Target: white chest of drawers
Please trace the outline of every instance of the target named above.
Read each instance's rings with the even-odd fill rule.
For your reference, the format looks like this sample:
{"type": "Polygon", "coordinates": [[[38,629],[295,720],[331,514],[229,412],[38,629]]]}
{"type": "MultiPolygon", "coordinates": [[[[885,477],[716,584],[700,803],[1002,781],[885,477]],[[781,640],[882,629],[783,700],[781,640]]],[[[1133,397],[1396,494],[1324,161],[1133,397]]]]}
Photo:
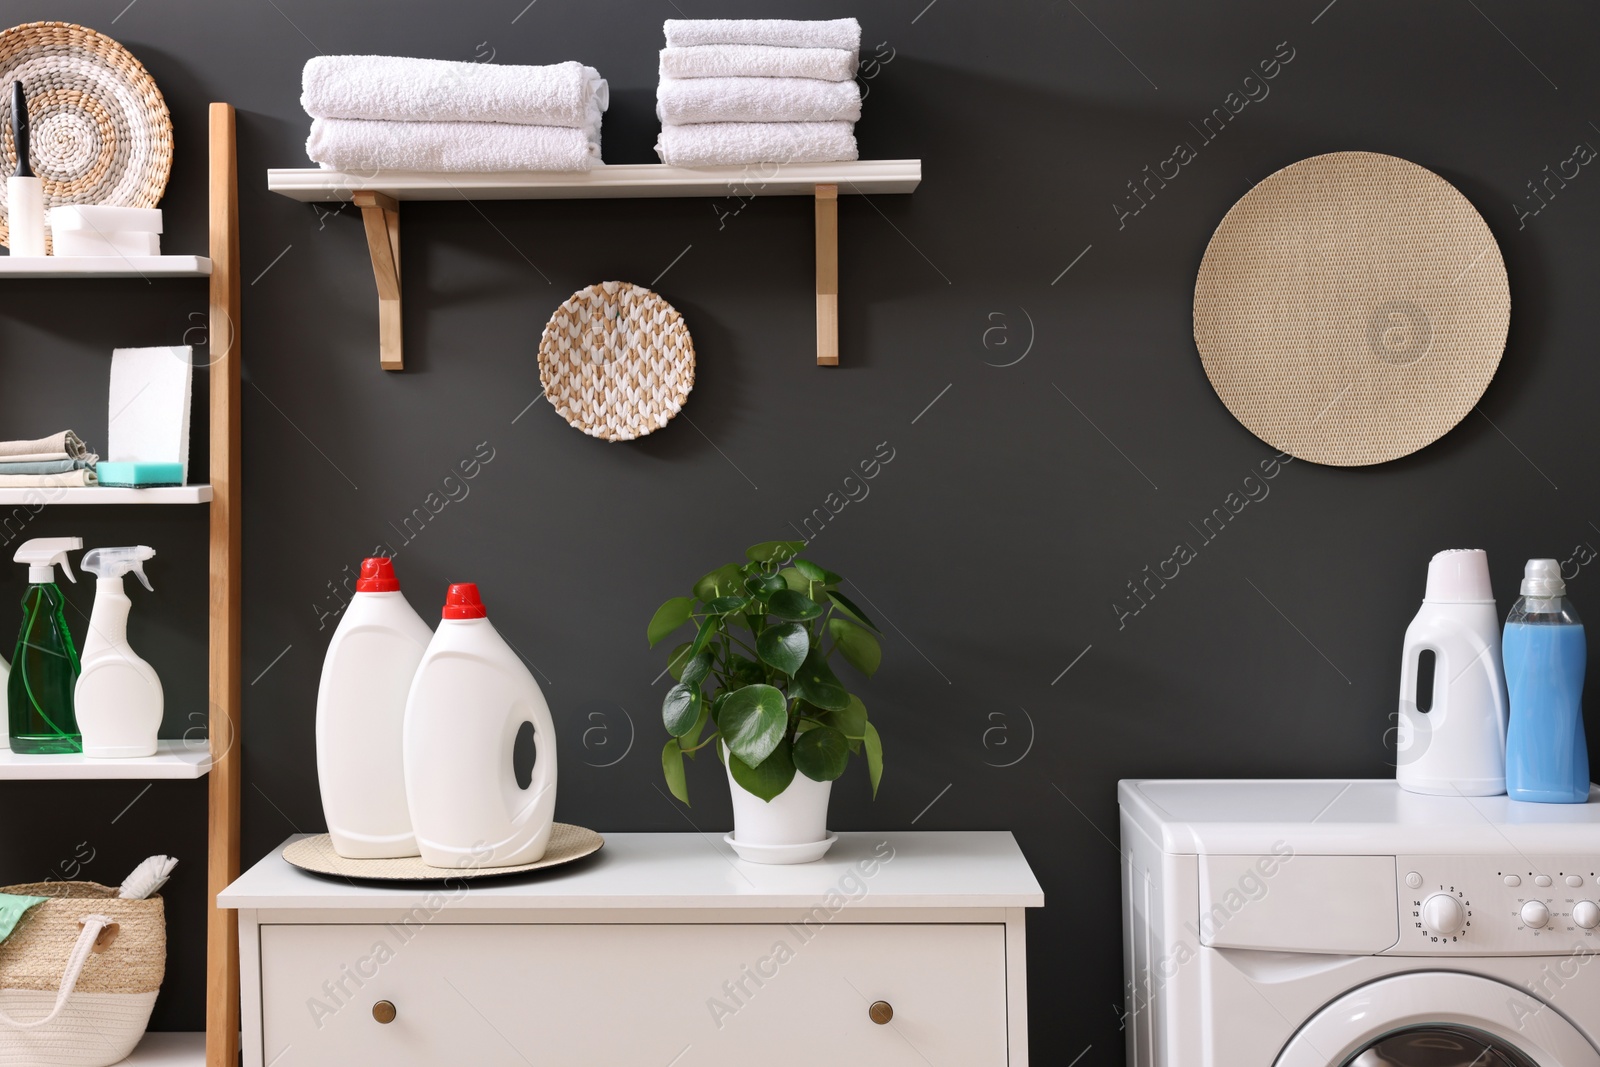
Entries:
{"type": "Polygon", "coordinates": [[[1043,906],[1042,890],[1009,832],[930,832],[843,835],[824,861],[787,867],[743,864],[720,838],[695,834],[611,834],[597,857],[539,877],[410,888],[376,888],[309,876],[289,866],[275,850],[219,896],[220,906],[239,910],[245,1067],[445,1067],[463,1063],[491,1067],[786,1067],[843,1061],[886,1067],[1027,1067],[1024,908],[1043,906]]]}

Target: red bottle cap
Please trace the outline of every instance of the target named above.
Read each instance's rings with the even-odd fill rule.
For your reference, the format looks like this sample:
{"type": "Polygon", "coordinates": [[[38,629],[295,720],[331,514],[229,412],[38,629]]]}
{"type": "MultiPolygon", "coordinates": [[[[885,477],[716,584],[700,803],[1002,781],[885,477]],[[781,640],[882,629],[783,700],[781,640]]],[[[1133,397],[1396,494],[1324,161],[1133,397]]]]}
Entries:
{"type": "Polygon", "coordinates": [[[363,560],[359,577],[356,584],[356,592],[385,592],[398,591],[401,585],[395,574],[391,559],[384,557],[372,557],[363,560]]]}
{"type": "Polygon", "coordinates": [[[456,620],[486,618],[487,610],[481,600],[478,588],[475,583],[454,583],[449,586],[446,602],[443,608],[442,618],[448,620],[456,620]]]}

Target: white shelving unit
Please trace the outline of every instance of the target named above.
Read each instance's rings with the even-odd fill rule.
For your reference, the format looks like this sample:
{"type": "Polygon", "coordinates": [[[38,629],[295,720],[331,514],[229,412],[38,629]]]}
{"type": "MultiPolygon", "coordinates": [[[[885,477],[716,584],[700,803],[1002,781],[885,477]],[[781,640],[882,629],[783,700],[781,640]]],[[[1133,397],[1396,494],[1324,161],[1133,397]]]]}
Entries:
{"type": "Polygon", "coordinates": [[[52,278],[64,276],[97,277],[206,277],[212,273],[212,262],[208,257],[187,255],[163,255],[159,256],[113,257],[0,257],[0,276],[27,278],[52,278]]]}
{"type": "Polygon", "coordinates": [[[0,505],[77,504],[207,504],[208,520],[209,611],[208,615],[209,705],[206,741],[163,740],[154,758],[90,761],[80,755],[22,755],[0,750],[0,780],[176,780],[206,778],[207,796],[206,1033],[150,1033],[124,1063],[130,1067],[238,1067],[239,1014],[237,913],[215,908],[215,896],[239,875],[240,751],[242,684],[241,648],[240,429],[241,387],[239,341],[241,295],[235,110],[229,103],[212,103],[209,108],[209,256],[0,258],[0,277],[69,279],[103,277],[150,280],[156,277],[207,278],[209,321],[208,399],[210,484],[142,489],[104,487],[0,489],[0,505]]]}
{"type": "Polygon", "coordinates": [[[27,505],[50,504],[79,505],[128,504],[195,504],[211,502],[214,490],[208,483],[176,487],[128,488],[99,486],[89,487],[46,487],[0,488],[0,505],[27,505]]]}
{"type": "Polygon", "coordinates": [[[380,366],[386,370],[402,371],[399,203],[403,201],[707,197],[743,201],[762,196],[807,196],[815,198],[817,363],[828,366],[838,364],[838,327],[837,200],[840,195],[909,194],[921,183],[920,159],[686,168],[655,164],[606,165],[575,172],[446,173],[383,171],[368,175],[315,168],[269,169],[268,190],[301,202],[350,202],[360,206],[379,299],[380,366]]]}
{"type": "Polygon", "coordinates": [[[0,780],[192,780],[205,776],[213,763],[208,741],[202,739],[193,743],[178,739],[160,740],[156,756],[122,759],[89,759],[80,754],[20,754],[7,750],[0,750],[0,780]]]}
{"type": "Polygon", "coordinates": [[[136,1049],[119,1067],[202,1067],[206,1062],[206,1044],[204,1032],[152,1032],[146,1034],[136,1049]]]}

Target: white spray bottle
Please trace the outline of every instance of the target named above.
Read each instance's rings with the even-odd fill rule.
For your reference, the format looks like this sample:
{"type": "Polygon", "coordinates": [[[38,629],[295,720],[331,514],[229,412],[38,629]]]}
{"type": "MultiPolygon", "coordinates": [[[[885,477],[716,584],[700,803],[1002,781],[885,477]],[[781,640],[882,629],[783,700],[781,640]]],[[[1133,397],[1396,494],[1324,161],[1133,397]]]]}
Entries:
{"type": "Polygon", "coordinates": [[[131,758],[155,755],[164,706],[162,683],[153,668],[129,647],[126,626],[131,604],[124,588],[123,576],[132,571],[147,590],[154,590],[143,569],[143,562],[155,556],[155,549],[145,546],[92,549],[82,557],[80,568],[97,576],[97,590],[81,659],[82,669],[73,697],[85,756],[89,758],[131,758]]]}

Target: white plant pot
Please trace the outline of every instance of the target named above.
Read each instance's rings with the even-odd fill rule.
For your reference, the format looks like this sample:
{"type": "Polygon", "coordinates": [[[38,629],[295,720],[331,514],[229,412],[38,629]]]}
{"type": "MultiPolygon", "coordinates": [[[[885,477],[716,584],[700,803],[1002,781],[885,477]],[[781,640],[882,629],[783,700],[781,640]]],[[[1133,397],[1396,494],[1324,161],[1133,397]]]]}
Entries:
{"type": "Polygon", "coordinates": [[[817,782],[798,772],[785,790],[768,802],[748,792],[734,780],[729,770],[728,779],[732,798],[735,828],[729,840],[743,858],[756,862],[773,863],[805,862],[819,858],[833,841],[825,826],[832,782],[817,782]]]}

